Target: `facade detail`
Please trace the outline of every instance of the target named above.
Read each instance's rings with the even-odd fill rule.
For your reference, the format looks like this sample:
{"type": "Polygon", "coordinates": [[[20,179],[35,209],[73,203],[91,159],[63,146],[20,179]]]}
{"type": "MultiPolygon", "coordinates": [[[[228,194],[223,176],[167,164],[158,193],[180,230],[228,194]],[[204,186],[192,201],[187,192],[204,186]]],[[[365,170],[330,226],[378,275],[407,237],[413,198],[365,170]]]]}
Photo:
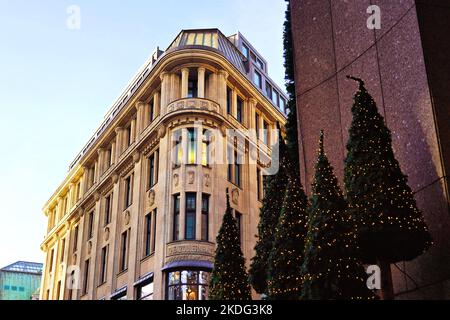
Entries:
{"type": "Polygon", "coordinates": [[[258,160],[270,158],[277,134],[277,122],[284,126],[287,96],[268,76],[267,63],[240,33],[226,38],[218,29],[183,30],[165,52],[157,49],[106,114],[104,121],[70,166],[66,178],[42,209],[48,218],[48,230],[41,248],[46,254],[40,298],[44,300],[161,299],[202,300],[208,297],[209,273],[212,269],[216,238],[226,206],[225,197],[226,188],[232,190],[232,204],[241,221],[242,248],[248,264],[253,254],[259,216],[258,176],[262,172],[258,160]]]}

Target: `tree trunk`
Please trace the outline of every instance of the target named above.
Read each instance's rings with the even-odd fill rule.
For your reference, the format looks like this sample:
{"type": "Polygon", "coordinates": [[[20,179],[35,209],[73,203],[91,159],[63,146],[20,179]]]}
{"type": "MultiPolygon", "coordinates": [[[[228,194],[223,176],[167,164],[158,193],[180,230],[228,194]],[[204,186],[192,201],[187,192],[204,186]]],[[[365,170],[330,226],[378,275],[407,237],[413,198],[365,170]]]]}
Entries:
{"type": "Polygon", "coordinates": [[[394,300],[394,295],[392,278],[391,267],[389,262],[383,260],[379,260],[378,264],[379,264],[381,272],[381,299],[384,300],[394,300]]]}

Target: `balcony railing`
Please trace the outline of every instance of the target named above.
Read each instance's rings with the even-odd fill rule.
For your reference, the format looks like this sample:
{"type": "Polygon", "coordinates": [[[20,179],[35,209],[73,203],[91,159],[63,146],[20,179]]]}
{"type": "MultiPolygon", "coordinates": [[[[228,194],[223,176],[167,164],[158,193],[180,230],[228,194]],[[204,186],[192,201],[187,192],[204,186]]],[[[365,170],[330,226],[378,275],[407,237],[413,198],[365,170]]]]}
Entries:
{"type": "Polygon", "coordinates": [[[221,109],[219,104],[211,100],[200,98],[184,98],[186,99],[181,99],[171,102],[167,107],[164,113],[167,114],[182,110],[201,110],[213,112],[217,113],[221,113],[221,109]]]}

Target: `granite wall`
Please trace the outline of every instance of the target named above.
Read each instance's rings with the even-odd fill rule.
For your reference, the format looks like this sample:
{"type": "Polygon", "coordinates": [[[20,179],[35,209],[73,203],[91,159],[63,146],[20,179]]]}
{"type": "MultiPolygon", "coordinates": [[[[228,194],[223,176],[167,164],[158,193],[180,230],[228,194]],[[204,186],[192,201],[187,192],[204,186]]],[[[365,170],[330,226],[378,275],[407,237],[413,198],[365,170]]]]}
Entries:
{"type": "Polygon", "coordinates": [[[309,194],[313,177],[319,131],[324,128],[326,135],[326,150],[342,184],[343,164],[351,119],[351,109],[353,96],[357,89],[357,83],[346,79],[346,74],[363,78],[369,91],[373,96],[392,133],[394,151],[401,164],[403,172],[409,176],[409,184],[414,191],[418,206],[422,210],[435,242],[433,246],[427,253],[411,262],[400,263],[392,266],[395,290],[398,299],[427,298],[450,298],[450,223],[442,151],[439,138],[440,132],[435,120],[436,114],[427,73],[415,0],[291,0],[295,59],[302,182],[309,194]],[[372,30],[367,27],[368,7],[375,4],[381,8],[381,30],[372,30]]]}

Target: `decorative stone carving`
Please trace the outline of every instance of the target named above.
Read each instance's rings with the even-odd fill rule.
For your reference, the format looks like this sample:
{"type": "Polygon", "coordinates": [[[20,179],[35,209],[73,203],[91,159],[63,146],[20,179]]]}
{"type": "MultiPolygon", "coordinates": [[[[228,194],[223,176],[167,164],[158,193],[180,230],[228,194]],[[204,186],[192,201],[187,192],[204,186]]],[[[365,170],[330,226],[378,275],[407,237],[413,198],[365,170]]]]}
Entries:
{"type": "Polygon", "coordinates": [[[87,253],[88,255],[91,254],[92,250],[92,241],[89,241],[87,245],[87,253]]]}
{"type": "Polygon", "coordinates": [[[193,171],[189,171],[188,174],[188,183],[190,184],[194,184],[195,178],[195,172],[193,171]]]}
{"type": "Polygon", "coordinates": [[[124,222],[126,226],[128,226],[130,222],[131,216],[130,211],[127,210],[124,215],[124,222]]]}
{"type": "Polygon", "coordinates": [[[219,129],[223,137],[225,138],[227,133],[227,127],[223,125],[219,127],[219,129]]]}
{"type": "Polygon", "coordinates": [[[150,190],[147,197],[147,207],[149,208],[154,205],[155,201],[155,192],[154,190],[150,190]]]}
{"type": "Polygon", "coordinates": [[[238,205],[239,201],[239,190],[236,188],[235,187],[232,191],[232,202],[236,205],[238,205]]]}
{"type": "Polygon", "coordinates": [[[161,126],[158,130],[158,138],[161,139],[165,137],[167,131],[165,126],[161,126]]]}
{"type": "Polygon", "coordinates": [[[72,259],[72,265],[76,265],[77,263],[77,254],[73,254],[72,259]]]}
{"type": "Polygon", "coordinates": [[[106,227],[104,231],[104,240],[107,241],[109,240],[110,232],[110,231],[109,227],[106,227]]]}
{"type": "Polygon", "coordinates": [[[113,184],[116,184],[118,182],[119,178],[119,177],[118,173],[114,172],[111,176],[111,177],[113,184]]]}
{"type": "Polygon", "coordinates": [[[99,191],[95,191],[94,195],[94,199],[96,203],[98,200],[99,202],[101,195],[99,191]]]}
{"type": "Polygon", "coordinates": [[[186,241],[184,242],[179,242],[168,244],[166,254],[166,260],[168,263],[176,261],[189,260],[202,260],[213,261],[214,253],[214,244],[210,243],[202,243],[186,241]]]}
{"type": "Polygon", "coordinates": [[[133,161],[134,163],[138,163],[139,162],[141,158],[140,156],[141,156],[140,152],[136,150],[133,154],[133,161]]]}
{"type": "Polygon", "coordinates": [[[175,187],[178,187],[179,183],[179,176],[178,174],[174,174],[173,179],[175,187]]]}
{"type": "Polygon", "coordinates": [[[209,174],[205,174],[204,177],[204,183],[205,187],[209,187],[210,185],[210,176],[209,174]]]}

